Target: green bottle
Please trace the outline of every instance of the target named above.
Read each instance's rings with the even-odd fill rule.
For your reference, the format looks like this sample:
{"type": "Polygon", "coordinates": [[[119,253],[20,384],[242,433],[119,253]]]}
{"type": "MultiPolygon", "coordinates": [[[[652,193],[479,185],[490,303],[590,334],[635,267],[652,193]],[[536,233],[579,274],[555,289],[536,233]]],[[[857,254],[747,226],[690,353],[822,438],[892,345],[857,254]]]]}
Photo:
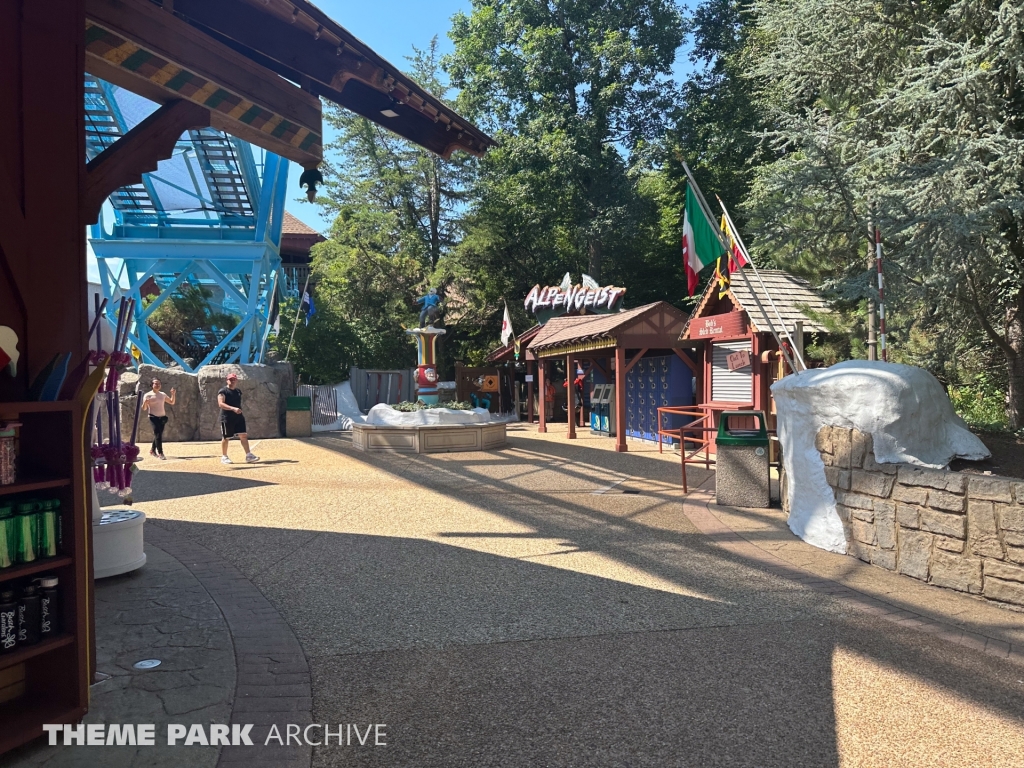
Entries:
{"type": "Polygon", "coordinates": [[[16,522],[18,535],[17,544],[17,562],[22,563],[34,562],[37,558],[38,538],[39,537],[38,516],[36,512],[36,503],[32,501],[19,503],[16,508],[17,512],[16,522]]]}
{"type": "Polygon", "coordinates": [[[39,540],[38,553],[41,558],[55,557],[58,553],[58,522],[60,501],[55,499],[51,499],[41,502],[38,514],[39,522],[39,540]]]}
{"type": "Polygon", "coordinates": [[[16,519],[13,514],[13,509],[10,504],[0,505],[0,568],[6,568],[12,566],[16,560],[17,544],[17,530],[16,519]]]}

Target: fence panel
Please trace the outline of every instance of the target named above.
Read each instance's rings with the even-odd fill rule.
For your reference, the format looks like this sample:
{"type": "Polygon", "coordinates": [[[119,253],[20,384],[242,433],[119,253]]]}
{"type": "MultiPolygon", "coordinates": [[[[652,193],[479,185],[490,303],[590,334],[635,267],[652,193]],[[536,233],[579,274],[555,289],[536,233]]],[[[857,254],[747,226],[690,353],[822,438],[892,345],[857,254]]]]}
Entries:
{"type": "Polygon", "coordinates": [[[389,370],[366,370],[353,367],[350,370],[350,387],[362,412],[365,413],[377,403],[395,404],[400,402],[413,400],[415,395],[415,369],[389,370]]]}
{"type": "Polygon", "coordinates": [[[327,426],[336,423],[340,417],[338,409],[338,400],[335,386],[331,385],[314,386],[310,385],[300,385],[297,389],[297,395],[310,397],[312,401],[312,425],[327,426]]]}

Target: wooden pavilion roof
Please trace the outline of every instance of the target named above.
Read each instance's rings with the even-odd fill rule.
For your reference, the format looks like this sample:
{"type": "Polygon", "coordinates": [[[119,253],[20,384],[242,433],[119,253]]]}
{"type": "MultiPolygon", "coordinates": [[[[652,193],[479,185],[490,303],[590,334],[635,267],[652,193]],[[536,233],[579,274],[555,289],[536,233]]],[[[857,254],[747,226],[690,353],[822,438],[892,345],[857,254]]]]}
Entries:
{"type": "MultiPolygon", "coordinates": [[[[498,347],[488,354],[485,360],[488,363],[498,362],[507,359],[512,359],[514,352],[514,342],[510,342],[509,344],[498,347]]],[[[518,336],[519,345],[523,353],[528,347],[530,342],[543,327],[539,324],[533,326],[518,336]]]]}
{"type": "Polygon", "coordinates": [[[310,168],[322,160],[321,96],[445,158],[460,149],[480,157],[495,141],[406,76],[307,0],[86,0],[86,71],[163,104],[183,99],[210,111],[212,125],[310,168]]]}
{"type": "Polygon", "coordinates": [[[617,313],[558,317],[547,322],[529,344],[529,349],[539,357],[552,357],[558,355],[618,347],[664,349],[681,347],[679,339],[688,318],[686,313],[663,301],[617,313]]]}

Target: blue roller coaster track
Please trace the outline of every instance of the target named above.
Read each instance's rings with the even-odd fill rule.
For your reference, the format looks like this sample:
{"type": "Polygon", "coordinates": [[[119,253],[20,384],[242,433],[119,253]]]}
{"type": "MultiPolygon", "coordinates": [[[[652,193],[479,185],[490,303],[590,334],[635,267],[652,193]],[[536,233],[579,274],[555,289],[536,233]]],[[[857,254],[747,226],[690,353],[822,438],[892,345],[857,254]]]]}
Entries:
{"type": "MultiPolygon", "coordinates": [[[[160,162],[157,171],[143,175],[141,183],[120,188],[110,196],[99,221],[90,229],[90,242],[98,263],[103,294],[108,299],[106,319],[113,328],[117,323],[115,308],[121,296],[136,299],[136,320],[128,336],[144,362],[161,366],[172,360],[190,372],[210,363],[262,363],[271,329],[271,316],[279,290],[280,246],[289,161],[209,127],[185,132],[177,143],[171,158],[160,162]],[[182,332],[180,339],[163,339],[148,323],[162,303],[183,293],[187,286],[201,288],[208,301],[211,316],[223,324],[182,332]]],[[[85,78],[86,153],[89,161],[153,112],[158,105],[97,78],[85,78]]]]}

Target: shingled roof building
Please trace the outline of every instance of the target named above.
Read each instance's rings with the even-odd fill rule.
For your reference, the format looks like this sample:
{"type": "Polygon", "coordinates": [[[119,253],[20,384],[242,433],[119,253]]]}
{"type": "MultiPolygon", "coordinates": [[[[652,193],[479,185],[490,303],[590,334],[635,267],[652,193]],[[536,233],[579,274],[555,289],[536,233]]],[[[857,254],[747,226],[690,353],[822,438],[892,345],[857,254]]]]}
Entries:
{"type": "Polygon", "coordinates": [[[282,287],[288,291],[301,291],[309,274],[311,262],[310,251],[313,245],[326,241],[325,237],[287,211],[283,215],[280,255],[281,253],[282,287]]]}
{"type": "Polygon", "coordinates": [[[827,302],[807,281],[781,270],[759,270],[760,279],[748,269],[745,277],[734,273],[728,290],[723,293],[715,281],[709,284],[680,337],[686,345],[698,351],[702,360],[698,385],[699,403],[714,416],[715,427],[721,411],[746,409],[763,410],[769,417],[769,426],[774,427],[774,404],[770,395],[770,385],[789,371],[772,330],[783,336],[783,330],[788,331],[801,355],[805,344],[812,335],[829,333],[824,321],[832,312],[827,302]]]}

